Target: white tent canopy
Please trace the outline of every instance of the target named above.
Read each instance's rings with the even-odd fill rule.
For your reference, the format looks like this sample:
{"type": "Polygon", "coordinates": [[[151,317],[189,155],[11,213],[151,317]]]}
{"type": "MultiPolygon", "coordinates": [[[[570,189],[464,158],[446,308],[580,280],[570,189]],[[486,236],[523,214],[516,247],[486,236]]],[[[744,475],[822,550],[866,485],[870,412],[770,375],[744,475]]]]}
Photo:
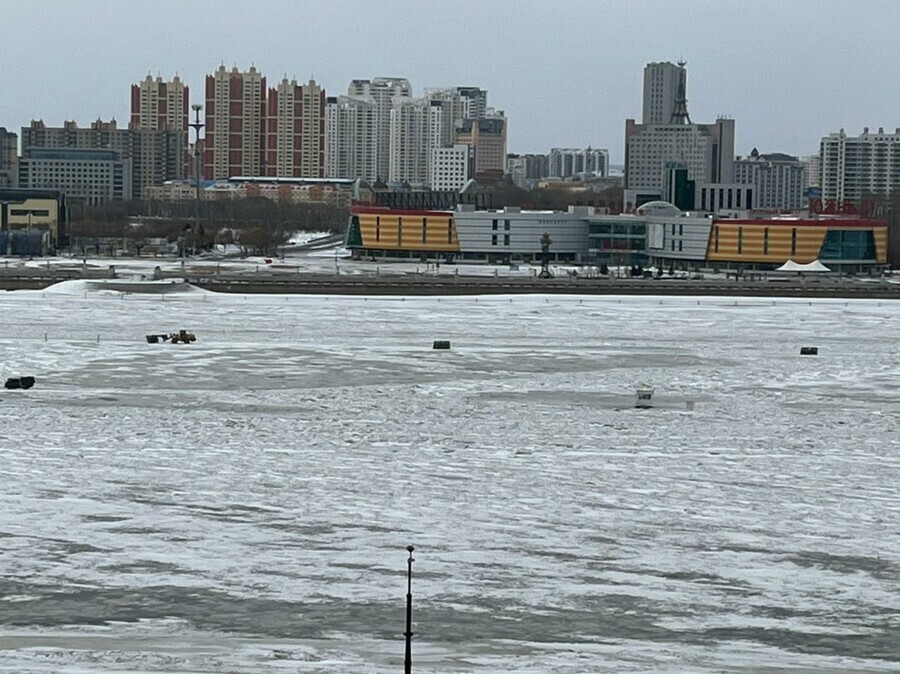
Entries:
{"type": "Polygon", "coordinates": [[[797,263],[791,260],[789,260],[781,266],[777,268],[777,271],[794,272],[829,272],[832,271],[818,260],[804,264],[797,263]]]}

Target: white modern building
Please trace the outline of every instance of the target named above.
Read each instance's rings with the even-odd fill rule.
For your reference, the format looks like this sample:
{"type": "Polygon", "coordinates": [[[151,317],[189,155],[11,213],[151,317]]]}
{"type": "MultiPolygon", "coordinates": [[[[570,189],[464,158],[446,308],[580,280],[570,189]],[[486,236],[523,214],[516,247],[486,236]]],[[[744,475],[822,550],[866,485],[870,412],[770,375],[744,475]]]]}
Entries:
{"type": "Polygon", "coordinates": [[[377,77],[370,80],[353,80],[348,87],[348,97],[370,97],[374,104],[375,126],[375,143],[374,150],[376,177],[381,180],[387,180],[390,172],[391,156],[391,115],[396,99],[412,98],[412,87],[406,78],[377,77]]]}
{"type": "Polygon", "coordinates": [[[378,177],[376,168],[375,155],[376,145],[375,104],[371,97],[358,98],[346,96],[326,98],[325,115],[325,178],[360,178],[372,184],[378,177]]]}
{"type": "Polygon", "coordinates": [[[579,262],[587,260],[589,251],[588,226],[588,216],[594,213],[592,208],[575,206],[569,207],[568,212],[552,211],[525,211],[517,207],[509,207],[496,211],[476,211],[473,206],[460,205],[454,213],[462,258],[497,260],[528,259],[540,259],[542,234],[548,233],[552,240],[550,251],[552,259],[579,262]]]}
{"type": "Polygon", "coordinates": [[[867,126],[859,136],[849,136],[842,130],[822,138],[820,146],[822,200],[827,200],[859,202],[867,194],[889,195],[892,190],[900,187],[900,128],[895,129],[894,133],[885,133],[883,128],[872,134],[867,126]]]}
{"type": "Polygon", "coordinates": [[[470,146],[462,144],[456,144],[450,147],[438,147],[432,149],[431,161],[429,169],[429,178],[428,182],[432,190],[443,191],[459,191],[464,187],[470,178],[470,146]]]}
{"type": "Polygon", "coordinates": [[[585,174],[597,176],[607,176],[609,163],[608,156],[608,150],[588,147],[583,149],[565,148],[552,148],[549,154],[547,175],[542,177],[555,177],[564,179],[585,174]]]}

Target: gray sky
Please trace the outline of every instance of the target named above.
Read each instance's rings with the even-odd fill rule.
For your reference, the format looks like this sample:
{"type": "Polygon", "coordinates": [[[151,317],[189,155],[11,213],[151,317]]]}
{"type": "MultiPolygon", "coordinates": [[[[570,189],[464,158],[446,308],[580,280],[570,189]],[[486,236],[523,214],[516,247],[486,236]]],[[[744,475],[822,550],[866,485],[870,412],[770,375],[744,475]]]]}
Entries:
{"type": "Polygon", "coordinates": [[[85,126],[99,117],[128,124],[130,86],[151,73],[168,79],[177,72],[192,89],[192,102],[201,102],[205,76],[222,64],[246,69],[254,63],[273,83],[285,75],[305,80],[314,75],[329,95],[344,94],[351,78],[407,76],[419,96],[424,87],[472,85],[488,89],[488,104],[506,111],[509,118],[509,152],[546,152],[552,146],[608,147],[612,163],[622,163],[625,117],[641,118],[642,68],[648,61],[688,61],[688,109],[694,122],[711,122],[720,114],[736,119],[736,154],[747,154],[755,145],[762,152],[815,153],[821,136],[843,128],[856,135],[865,126],[893,131],[900,123],[900,37],[900,0],[616,0],[262,0],[256,3],[232,0],[1,0],[0,17],[0,125],[17,131],[35,118],[55,127],[70,118],[85,126]]]}

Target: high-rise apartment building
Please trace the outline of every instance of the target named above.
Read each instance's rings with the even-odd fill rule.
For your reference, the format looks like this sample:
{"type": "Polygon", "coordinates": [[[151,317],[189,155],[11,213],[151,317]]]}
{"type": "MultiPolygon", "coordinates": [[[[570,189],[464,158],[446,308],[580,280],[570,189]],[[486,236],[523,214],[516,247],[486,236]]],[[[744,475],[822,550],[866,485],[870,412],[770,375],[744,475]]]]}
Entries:
{"type": "Polygon", "coordinates": [[[859,136],[849,136],[842,130],[822,138],[820,146],[821,168],[821,191],[823,200],[829,200],[858,202],[864,197],[871,194],[889,195],[893,190],[900,188],[900,128],[895,129],[894,133],[885,133],[883,128],[872,134],[867,126],[859,136]]]}
{"type": "Polygon", "coordinates": [[[643,81],[643,107],[642,124],[669,124],[673,122],[673,115],[676,111],[680,84],[686,89],[686,70],[683,63],[675,64],[668,62],[650,63],[645,66],[643,81]]]}
{"type": "Polygon", "coordinates": [[[131,86],[131,113],[129,127],[132,138],[132,147],[130,155],[132,163],[133,196],[140,199],[145,188],[162,184],[166,180],[180,179],[193,174],[192,164],[193,160],[188,134],[189,89],[177,75],[170,81],[164,81],[159,75],[155,79],[150,74],[141,82],[131,86]]]}
{"type": "Polygon", "coordinates": [[[313,79],[301,87],[301,99],[302,103],[301,116],[301,165],[300,177],[319,178],[324,177],[325,129],[325,91],[313,79]]]}
{"type": "Polygon", "coordinates": [[[608,150],[587,147],[583,149],[561,148],[551,148],[548,159],[548,177],[567,178],[583,174],[591,174],[605,177],[608,173],[608,150]]]}
{"type": "Polygon", "coordinates": [[[442,144],[447,147],[454,145],[456,127],[463,119],[475,119],[487,116],[487,91],[476,87],[454,87],[452,88],[442,88],[426,89],[425,97],[432,101],[439,101],[443,108],[442,144]]]}
{"type": "Polygon", "coordinates": [[[0,187],[15,187],[16,181],[16,172],[18,153],[18,136],[15,132],[9,131],[4,127],[0,127],[0,187]]]}
{"type": "Polygon", "coordinates": [[[465,86],[455,88],[460,100],[460,107],[459,118],[464,119],[475,119],[488,116],[487,95],[487,91],[477,87],[465,86]]]}
{"type": "MultiPolygon", "coordinates": [[[[188,135],[189,125],[189,89],[176,74],[171,81],[164,81],[159,75],[155,79],[150,74],[141,82],[131,86],[131,113],[129,129],[136,131],[176,131],[169,144],[164,144],[165,150],[180,157],[180,166],[174,159],[145,156],[142,161],[159,163],[164,165],[177,164],[174,173],[165,170],[163,180],[182,178],[193,174],[191,167],[192,160],[188,135]]],[[[147,175],[155,173],[148,164],[142,172],[147,175]]]]}
{"type": "Polygon", "coordinates": [[[275,88],[269,89],[265,109],[265,147],[260,174],[271,177],[292,177],[321,178],[324,174],[325,133],[324,105],[325,101],[324,90],[313,80],[304,85],[285,78],[275,88]]]}
{"type": "Polygon", "coordinates": [[[373,184],[377,178],[375,159],[375,103],[370,97],[360,98],[345,96],[327,97],[325,107],[325,178],[359,178],[373,184]]]}
{"type": "Polygon", "coordinates": [[[386,180],[390,176],[391,156],[391,120],[392,110],[396,99],[410,98],[412,94],[412,89],[408,80],[404,78],[378,77],[369,80],[353,80],[348,87],[348,97],[370,97],[374,104],[375,122],[375,162],[377,179],[386,180]]]}
{"type": "Polygon", "coordinates": [[[65,121],[62,127],[49,127],[41,120],[33,120],[29,127],[21,127],[22,153],[28,148],[55,149],[63,148],[72,149],[110,149],[118,152],[125,157],[130,157],[132,150],[132,136],[128,129],[119,129],[116,120],[104,121],[97,119],[87,128],[79,127],[75,121],[65,121]]]}
{"type": "Polygon", "coordinates": [[[432,101],[427,98],[397,98],[391,111],[390,142],[389,184],[397,186],[405,184],[418,188],[428,186],[430,175],[429,171],[433,148],[442,147],[441,134],[444,110],[439,101],[432,101]]]}
{"type": "Polygon", "coordinates": [[[206,77],[206,88],[204,159],[204,178],[209,179],[220,179],[236,176],[258,176],[262,174],[265,143],[266,103],[266,78],[254,67],[243,73],[236,66],[229,71],[222,64],[214,74],[206,77]]]}

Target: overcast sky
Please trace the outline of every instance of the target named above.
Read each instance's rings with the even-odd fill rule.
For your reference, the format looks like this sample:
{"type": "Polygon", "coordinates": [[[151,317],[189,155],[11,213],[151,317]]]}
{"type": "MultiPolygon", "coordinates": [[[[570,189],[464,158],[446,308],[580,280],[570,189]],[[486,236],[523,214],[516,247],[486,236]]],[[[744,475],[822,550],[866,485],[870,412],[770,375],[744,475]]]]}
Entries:
{"type": "Polygon", "coordinates": [[[736,154],[778,151],[804,155],[817,152],[820,137],[843,128],[856,135],[865,127],[900,128],[900,1],[896,0],[487,0],[215,0],[1,0],[0,13],[0,125],[17,132],[35,118],[55,127],[72,118],[84,127],[99,117],[128,125],[130,86],[151,73],[168,79],[177,73],[192,89],[192,102],[201,102],[204,78],[222,63],[244,69],[255,64],[272,83],[286,76],[304,81],[313,75],[329,95],[345,94],[350,79],[389,76],[408,77],[417,96],[426,87],[473,85],[488,89],[488,104],[507,111],[509,152],[546,152],[552,147],[606,147],[614,164],[623,161],[624,119],[641,117],[642,71],[648,61],[688,61],[688,109],[694,122],[711,122],[721,114],[736,119],[736,154]]]}

